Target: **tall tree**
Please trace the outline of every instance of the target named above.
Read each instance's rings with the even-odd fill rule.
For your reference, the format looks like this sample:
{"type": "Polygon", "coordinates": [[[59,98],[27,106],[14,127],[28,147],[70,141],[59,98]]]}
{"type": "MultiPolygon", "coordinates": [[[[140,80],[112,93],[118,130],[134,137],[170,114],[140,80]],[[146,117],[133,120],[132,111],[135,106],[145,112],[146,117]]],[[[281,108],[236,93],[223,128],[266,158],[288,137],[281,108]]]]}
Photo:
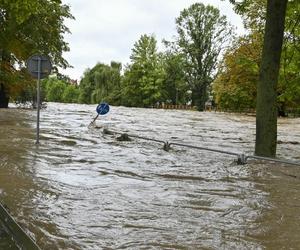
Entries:
{"type": "Polygon", "coordinates": [[[157,42],[154,36],[142,35],[138,41],[134,45],[131,56],[130,55],[131,62],[125,70],[124,77],[122,85],[123,92],[122,97],[122,103],[128,106],[134,106],[145,107],[154,105],[157,102],[161,100],[161,88],[164,76],[163,68],[161,62],[161,57],[157,51],[157,42]]]}
{"type": "Polygon", "coordinates": [[[7,107],[7,103],[9,96],[14,94],[19,90],[23,89],[22,83],[28,84],[24,80],[27,71],[22,70],[25,61],[32,53],[41,53],[50,56],[54,66],[68,67],[68,63],[62,56],[63,52],[69,49],[67,44],[63,39],[63,34],[70,31],[64,24],[64,18],[73,18],[70,12],[69,6],[62,4],[60,0],[4,0],[0,2],[0,24],[1,30],[0,35],[0,106],[7,107]],[[3,95],[6,98],[1,98],[3,95]]]}
{"type": "Polygon", "coordinates": [[[273,157],[276,155],[277,135],[277,85],[279,72],[282,47],[287,0],[268,0],[267,5],[267,12],[262,57],[257,92],[256,123],[256,133],[255,154],[265,156],[273,157]]]}
{"type": "Polygon", "coordinates": [[[162,101],[172,103],[173,105],[178,104],[186,104],[189,100],[187,92],[189,90],[189,86],[188,86],[185,78],[184,65],[184,56],[179,53],[174,52],[176,51],[167,50],[163,55],[163,65],[165,76],[162,85],[162,101]]]}
{"type": "Polygon", "coordinates": [[[232,34],[232,27],[227,21],[225,16],[221,16],[218,9],[210,5],[206,6],[200,3],[195,3],[188,8],[183,10],[180,15],[176,20],[178,36],[177,41],[178,48],[181,50],[186,57],[185,69],[188,82],[192,91],[192,98],[193,104],[197,106],[200,111],[204,110],[205,102],[207,101],[208,87],[214,79],[216,72],[216,67],[219,56],[224,47],[230,39],[232,34]]]}

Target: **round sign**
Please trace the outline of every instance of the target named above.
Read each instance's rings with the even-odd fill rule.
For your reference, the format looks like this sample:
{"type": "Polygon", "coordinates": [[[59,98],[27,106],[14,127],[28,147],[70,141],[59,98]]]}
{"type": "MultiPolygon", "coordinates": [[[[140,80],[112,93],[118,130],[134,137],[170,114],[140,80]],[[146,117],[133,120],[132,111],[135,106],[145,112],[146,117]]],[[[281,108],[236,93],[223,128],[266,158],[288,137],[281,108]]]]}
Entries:
{"type": "Polygon", "coordinates": [[[41,55],[32,55],[27,61],[27,68],[29,72],[34,78],[38,78],[40,73],[40,79],[42,79],[46,77],[51,73],[52,65],[50,60],[47,56],[41,55]],[[39,67],[40,65],[40,69],[39,67]]]}
{"type": "Polygon", "coordinates": [[[108,104],[104,102],[100,103],[97,107],[96,110],[99,115],[104,115],[108,113],[110,108],[108,104]]]}

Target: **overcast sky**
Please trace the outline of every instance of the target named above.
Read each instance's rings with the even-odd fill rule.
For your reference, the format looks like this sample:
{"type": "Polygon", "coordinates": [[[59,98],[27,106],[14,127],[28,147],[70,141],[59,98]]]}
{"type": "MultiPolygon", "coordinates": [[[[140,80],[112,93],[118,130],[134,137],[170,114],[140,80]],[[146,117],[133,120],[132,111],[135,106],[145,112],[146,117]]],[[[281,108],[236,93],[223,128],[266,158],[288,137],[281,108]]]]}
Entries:
{"type": "Polygon", "coordinates": [[[121,62],[124,64],[129,62],[129,57],[134,43],[139,39],[142,34],[155,34],[159,47],[163,38],[169,40],[176,34],[175,18],[179,16],[180,12],[194,3],[199,2],[212,5],[219,8],[222,15],[226,15],[231,23],[237,27],[237,33],[242,34],[243,30],[241,18],[235,14],[228,0],[223,1],[219,0],[203,0],[199,1],[193,0],[86,0],[64,0],[62,2],[71,6],[71,12],[74,16],[76,20],[67,20],[66,24],[73,33],[65,37],[70,47],[70,52],[64,54],[64,56],[73,67],[62,72],[68,75],[73,79],[80,79],[85,69],[93,67],[97,62],[110,63],[112,60],[121,62]]]}

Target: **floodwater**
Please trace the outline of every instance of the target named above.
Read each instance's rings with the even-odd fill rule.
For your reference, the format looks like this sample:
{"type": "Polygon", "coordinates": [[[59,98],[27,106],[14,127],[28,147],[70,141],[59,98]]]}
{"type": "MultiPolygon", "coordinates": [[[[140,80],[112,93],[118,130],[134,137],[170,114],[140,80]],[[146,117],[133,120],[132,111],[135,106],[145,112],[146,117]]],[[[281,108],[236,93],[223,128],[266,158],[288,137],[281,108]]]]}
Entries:
{"type": "MultiPolygon", "coordinates": [[[[251,161],[246,165],[237,165],[233,156],[174,146],[169,152],[163,151],[162,144],[136,139],[129,141],[118,141],[115,136],[102,134],[104,128],[157,139],[250,154],[254,150],[255,117],[220,113],[111,107],[111,111],[97,120],[97,128],[87,128],[96,113],[94,105],[78,105],[49,103],[47,109],[41,111],[41,145],[35,146],[35,111],[12,108],[0,111],[0,200],[8,206],[11,213],[22,226],[37,242],[41,249],[298,249],[300,245],[300,167],[274,163],[251,161]]],[[[300,162],[300,119],[279,119],[278,143],[278,157],[300,162]]],[[[0,249],[14,249],[6,236],[0,231],[0,249]]]]}

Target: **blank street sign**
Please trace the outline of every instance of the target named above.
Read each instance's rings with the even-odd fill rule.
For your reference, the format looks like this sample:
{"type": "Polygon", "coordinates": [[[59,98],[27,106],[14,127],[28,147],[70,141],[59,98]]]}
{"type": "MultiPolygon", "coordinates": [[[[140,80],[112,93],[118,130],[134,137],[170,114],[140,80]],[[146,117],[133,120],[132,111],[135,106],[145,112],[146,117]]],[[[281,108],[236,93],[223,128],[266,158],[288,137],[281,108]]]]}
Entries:
{"type": "Polygon", "coordinates": [[[46,77],[51,73],[52,65],[50,60],[47,56],[41,55],[32,55],[27,61],[27,68],[29,72],[33,77],[37,79],[38,77],[38,71],[39,59],[40,61],[40,79],[42,79],[46,77]]]}

